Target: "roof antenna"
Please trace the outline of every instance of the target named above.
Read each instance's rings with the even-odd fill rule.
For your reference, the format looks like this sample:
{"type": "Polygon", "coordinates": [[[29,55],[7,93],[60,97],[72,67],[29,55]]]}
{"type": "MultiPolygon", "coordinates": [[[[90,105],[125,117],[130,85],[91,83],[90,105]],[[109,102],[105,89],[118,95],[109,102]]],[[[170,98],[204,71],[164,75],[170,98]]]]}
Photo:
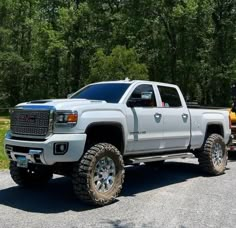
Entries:
{"type": "Polygon", "coordinates": [[[126,76],[125,81],[129,81],[131,80],[127,77],[126,76]]]}

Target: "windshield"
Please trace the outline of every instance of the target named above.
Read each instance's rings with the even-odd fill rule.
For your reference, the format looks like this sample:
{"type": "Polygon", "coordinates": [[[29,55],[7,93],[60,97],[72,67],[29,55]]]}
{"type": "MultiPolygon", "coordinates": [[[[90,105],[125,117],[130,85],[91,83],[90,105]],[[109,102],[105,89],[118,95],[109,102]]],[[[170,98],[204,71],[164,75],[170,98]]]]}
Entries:
{"type": "Polygon", "coordinates": [[[127,89],[130,85],[131,84],[125,83],[109,83],[105,84],[101,83],[103,84],[98,84],[90,85],[81,90],[72,96],[70,99],[77,99],[82,98],[80,99],[99,100],[103,100],[109,103],[118,103],[121,98],[127,89]]]}

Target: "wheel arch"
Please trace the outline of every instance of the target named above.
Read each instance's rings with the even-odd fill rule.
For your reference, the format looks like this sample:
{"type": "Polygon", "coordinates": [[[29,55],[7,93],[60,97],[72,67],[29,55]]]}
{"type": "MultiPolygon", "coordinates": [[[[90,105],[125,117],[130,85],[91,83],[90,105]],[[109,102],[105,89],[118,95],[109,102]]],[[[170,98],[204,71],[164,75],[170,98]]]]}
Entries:
{"type": "Polygon", "coordinates": [[[224,138],[224,129],[222,123],[209,123],[208,125],[207,123],[205,134],[204,140],[202,146],[203,148],[203,146],[205,143],[205,142],[210,135],[213,134],[218,134],[224,138]]]}
{"type": "Polygon", "coordinates": [[[214,133],[217,134],[221,135],[224,139],[224,129],[222,123],[211,123],[207,124],[206,128],[206,132],[205,137],[209,136],[209,135],[214,133]]]}
{"type": "Polygon", "coordinates": [[[125,138],[124,129],[121,123],[117,122],[96,122],[88,125],[85,131],[87,135],[87,137],[85,145],[85,151],[94,144],[104,142],[109,143],[115,146],[120,152],[123,156],[125,149],[125,138]]]}

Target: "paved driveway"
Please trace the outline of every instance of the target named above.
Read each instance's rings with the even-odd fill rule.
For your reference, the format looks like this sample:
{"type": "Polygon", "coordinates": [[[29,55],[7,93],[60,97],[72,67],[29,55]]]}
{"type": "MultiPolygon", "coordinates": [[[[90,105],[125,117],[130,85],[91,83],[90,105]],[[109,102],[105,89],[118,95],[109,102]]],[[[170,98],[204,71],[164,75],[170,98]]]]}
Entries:
{"type": "Polygon", "coordinates": [[[215,177],[204,176],[198,167],[196,159],[178,159],[166,162],[161,170],[150,169],[144,166],[134,167],[130,167],[126,169],[126,178],[122,194],[114,204],[99,208],[88,206],[83,204],[73,196],[71,181],[69,179],[57,176],[46,186],[41,188],[27,189],[18,188],[11,179],[8,171],[0,171],[0,228],[7,227],[11,228],[24,227],[28,228],[35,227],[53,227],[57,228],[64,227],[70,228],[83,227],[190,227],[194,227],[198,228],[203,227],[220,227],[236,227],[236,154],[230,156],[230,160],[226,174],[215,177]]]}

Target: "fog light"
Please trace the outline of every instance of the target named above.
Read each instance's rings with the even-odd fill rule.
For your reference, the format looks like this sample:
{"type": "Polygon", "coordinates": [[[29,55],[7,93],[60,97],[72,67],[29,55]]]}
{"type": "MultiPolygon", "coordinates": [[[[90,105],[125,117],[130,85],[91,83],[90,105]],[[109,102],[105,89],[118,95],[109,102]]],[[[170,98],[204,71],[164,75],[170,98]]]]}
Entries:
{"type": "Polygon", "coordinates": [[[61,142],[63,143],[55,143],[54,146],[54,155],[64,155],[68,150],[68,145],[70,145],[66,142],[61,142]]]}
{"type": "Polygon", "coordinates": [[[60,146],[59,144],[59,151],[64,151],[66,147],[66,145],[65,144],[61,144],[60,146]]]}

